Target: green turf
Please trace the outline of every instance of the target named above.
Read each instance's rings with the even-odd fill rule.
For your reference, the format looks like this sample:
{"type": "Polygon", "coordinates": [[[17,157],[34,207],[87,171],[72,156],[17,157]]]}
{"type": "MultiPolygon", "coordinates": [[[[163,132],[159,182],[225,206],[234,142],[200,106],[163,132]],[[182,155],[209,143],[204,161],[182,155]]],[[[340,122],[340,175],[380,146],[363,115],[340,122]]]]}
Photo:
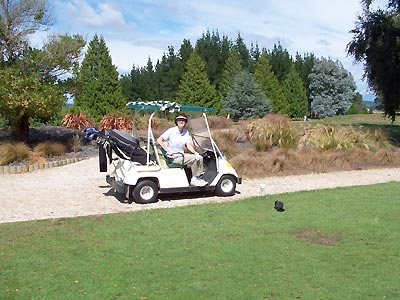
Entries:
{"type": "Polygon", "coordinates": [[[234,202],[101,216],[14,223],[0,225],[0,299],[137,299],[141,300],[162,299],[321,299],[400,299],[400,182],[376,185],[286,194],[255,198],[234,202]],[[278,198],[285,203],[286,212],[280,214],[273,209],[273,203],[278,198]]]}

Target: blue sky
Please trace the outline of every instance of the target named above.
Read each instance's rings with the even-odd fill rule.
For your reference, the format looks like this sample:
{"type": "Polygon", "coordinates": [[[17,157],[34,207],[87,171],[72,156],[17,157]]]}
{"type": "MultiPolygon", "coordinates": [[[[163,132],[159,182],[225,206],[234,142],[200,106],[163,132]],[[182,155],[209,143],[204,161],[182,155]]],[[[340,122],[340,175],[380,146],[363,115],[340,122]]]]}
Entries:
{"type": "MultiPolygon", "coordinates": [[[[272,49],[278,42],[292,54],[301,53],[313,53],[317,56],[340,60],[346,69],[352,73],[361,94],[368,94],[366,83],[362,79],[362,65],[354,65],[352,57],[346,57],[345,47],[352,37],[349,32],[354,26],[357,14],[362,10],[359,0],[338,0],[334,1],[320,0],[211,0],[130,0],[55,0],[50,1],[56,24],[50,28],[50,32],[57,33],[82,34],[89,42],[95,33],[104,37],[114,64],[120,73],[128,73],[134,66],[145,66],[149,56],[154,64],[171,45],[178,51],[183,39],[189,39],[193,45],[204,32],[218,30],[219,34],[228,36],[231,40],[235,40],[239,32],[250,49],[250,42],[257,43],[262,48],[272,49]]],[[[39,44],[49,32],[43,32],[35,35],[33,42],[39,44]]],[[[377,0],[377,4],[383,7],[387,1],[377,0]]]]}

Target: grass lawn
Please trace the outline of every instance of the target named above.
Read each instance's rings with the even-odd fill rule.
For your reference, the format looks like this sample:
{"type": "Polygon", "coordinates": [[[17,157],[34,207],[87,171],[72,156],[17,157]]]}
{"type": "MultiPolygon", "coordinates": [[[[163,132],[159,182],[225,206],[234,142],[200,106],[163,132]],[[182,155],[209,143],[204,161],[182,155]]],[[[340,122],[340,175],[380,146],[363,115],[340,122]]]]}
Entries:
{"type": "Polygon", "coordinates": [[[376,185],[307,192],[301,192],[256,198],[235,202],[100,216],[4,224],[0,224],[0,299],[137,299],[142,300],[165,299],[333,299],[337,300],[400,299],[400,182],[376,185]],[[278,198],[285,203],[286,212],[280,214],[273,209],[273,203],[278,198]]]}

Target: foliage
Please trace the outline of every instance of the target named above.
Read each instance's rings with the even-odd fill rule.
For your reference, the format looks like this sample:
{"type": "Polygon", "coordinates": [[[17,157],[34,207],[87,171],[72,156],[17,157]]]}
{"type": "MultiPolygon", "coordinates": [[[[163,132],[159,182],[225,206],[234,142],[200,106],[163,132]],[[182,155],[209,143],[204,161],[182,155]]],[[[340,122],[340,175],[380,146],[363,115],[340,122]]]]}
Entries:
{"type": "Polygon", "coordinates": [[[20,142],[16,143],[8,143],[0,144],[0,165],[6,165],[13,162],[23,161],[29,159],[31,156],[31,151],[29,147],[26,143],[20,142]]]}
{"type": "Polygon", "coordinates": [[[38,221],[6,223],[0,225],[0,251],[6,259],[0,261],[1,270],[8,275],[0,277],[0,299],[58,299],[61,291],[63,300],[88,299],[111,299],[117,297],[123,299],[219,299],[314,299],[317,294],[320,299],[395,299],[399,297],[397,263],[400,244],[398,237],[398,213],[400,209],[398,198],[399,182],[375,185],[290,193],[249,198],[245,201],[199,205],[170,209],[159,209],[75,218],[63,218],[38,221]],[[285,203],[286,213],[278,213],[272,208],[276,198],[285,203]],[[140,280],[131,277],[132,273],[140,275],[140,280]],[[338,277],[349,279],[345,285],[338,277]],[[51,259],[51,263],[42,263],[51,259]]]}
{"type": "Polygon", "coordinates": [[[110,54],[103,37],[95,35],[89,44],[88,49],[77,77],[79,89],[75,96],[74,103],[82,108],[92,117],[98,119],[110,112],[123,108],[126,102],[122,94],[122,89],[118,79],[119,75],[116,68],[112,63],[110,54]]]}
{"type": "Polygon", "coordinates": [[[65,103],[65,98],[62,96],[58,87],[51,83],[43,82],[41,74],[37,73],[24,73],[17,67],[8,67],[4,69],[0,69],[0,112],[8,121],[15,135],[22,140],[27,140],[29,132],[29,117],[46,118],[51,118],[61,110],[65,103]]]}
{"type": "Polygon", "coordinates": [[[255,80],[260,86],[270,101],[271,105],[271,110],[276,113],[289,114],[289,104],[284,94],[281,84],[275,75],[269,62],[268,55],[266,51],[264,51],[259,58],[255,66],[254,75],[255,80]]]}
{"type": "Polygon", "coordinates": [[[400,44],[399,40],[400,32],[400,1],[389,0],[387,10],[380,9],[373,11],[370,6],[373,1],[368,1],[362,1],[363,5],[363,9],[362,14],[358,16],[356,26],[351,32],[353,35],[353,39],[347,46],[348,54],[352,55],[356,61],[364,63],[364,74],[367,79],[369,84],[383,101],[385,114],[394,121],[396,116],[396,111],[400,105],[400,88],[399,84],[400,78],[400,44]]]}
{"type": "Polygon", "coordinates": [[[28,43],[28,35],[34,33],[40,29],[46,29],[52,22],[48,0],[38,0],[34,1],[28,0],[8,0],[0,2],[0,66],[4,63],[9,65],[21,57],[27,49],[28,43]]]}
{"type": "Polygon", "coordinates": [[[232,87],[234,83],[234,80],[235,76],[243,70],[237,50],[234,47],[230,52],[225,64],[222,74],[218,92],[218,95],[221,99],[226,97],[228,93],[230,87],[232,87]]]}
{"type": "Polygon", "coordinates": [[[45,158],[60,156],[66,153],[66,149],[65,145],[56,142],[46,141],[47,142],[42,142],[36,145],[33,150],[35,153],[42,157],[47,157],[45,158]]]}
{"type": "Polygon", "coordinates": [[[297,52],[296,57],[294,64],[296,70],[300,76],[301,80],[303,81],[303,85],[306,90],[307,100],[308,98],[308,103],[307,110],[309,115],[311,107],[310,94],[310,90],[309,88],[310,84],[310,80],[309,76],[312,71],[312,69],[314,65],[315,59],[316,59],[314,54],[313,53],[309,53],[305,54],[302,56],[298,53],[297,52]]]}
{"type": "Polygon", "coordinates": [[[286,77],[293,63],[293,61],[287,50],[283,48],[281,44],[279,42],[277,46],[276,43],[273,48],[269,53],[269,61],[271,65],[273,71],[279,81],[282,82],[286,77]]]}
{"type": "Polygon", "coordinates": [[[251,74],[247,72],[242,72],[235,76],[234,82],[234,86],[230,89],[226,98],[222,100],[223,105],[222,107],[222,111],[230,115],[233,120],[246,119],[257,117],[262,117],[270,111],[270,107],[269,100],[256,82],[251,74]]]}
{"type": "Polygon", "coordinates": [[[261,119],[250,122],[247,126],[246,131],[249,139],[256,151],[267,151],[273,147],[290,148],[297,144],[297,133],[292,126],[292,121],[286,116],[273,114],[269,114],[261,119]]]}
{"type": "Polygon", "coordinates": [[[289,103],[289,109],[288,113],[289,117],[298,118],[302,117],[307,115],[307,108],[308,102],[305,87],[304,89],[303,83],[299,75],[293,65],[288,74],[283,82],[283,89],[286,101],[289,103]]]}
{"type": "Polygon", "coordinates": [[[202,36],[197,41],[195,46],[195,50],[197,53],[205,63],[205,70],[210,81],[214,86],[218,86],[220,82],[222,73],[224,66],[229,54],[229,51],[231,47],[231,43],[226,36],[220,37],[218,31],[210,33],[208,29],[207,32],[202,34],[202,36]]]}
{"type": "Polygon", "coordinates": [[[205,71],[205,63],[195,51],[188,60],[186,66],[186,70],[182,78],[176,98],[176,102],[182,103],[202,106],[207,107],[217,107],[217,99],[215,87],[211,84],[209,80],[205,71]]]}
{"type": "Polygon", "coordinates": [[[133,122],[131,117],[118,115],[119,114],[114,114],[116,115],[107,115],[102,118],[99,123],[100,125],[99,129],[103,129],[104,128],[108,130],[115,129],[120,130],[131,131],[132,129],[133,122]]]}
{"type": "Polygon", "coordinates": [[[351,74],[347,72],[339,61],[334,61],[330,59],[321,58],[316,60],[310,75],[310,90],[311,108],[312,114],[320,118],[345,114],[351,105],[351,100],[354,96],[355,84],[354,80],[351,74]]]}
{"type": "Polygon", "coordinates": [[[77,113],[69,113],[65,114],[61,122],[61,125],[67,128],[79,129],[80,130],[88,126],[92,126],[95,124],[94,123],[88,116],[81,112],[77,113]]]}

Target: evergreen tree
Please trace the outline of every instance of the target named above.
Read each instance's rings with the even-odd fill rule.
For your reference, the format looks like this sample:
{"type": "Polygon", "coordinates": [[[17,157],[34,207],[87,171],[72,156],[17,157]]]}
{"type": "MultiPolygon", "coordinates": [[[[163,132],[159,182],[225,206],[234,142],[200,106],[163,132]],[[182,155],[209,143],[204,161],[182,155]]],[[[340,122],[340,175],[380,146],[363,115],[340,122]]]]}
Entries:
{"type": "Polygon", "coordinates": [[[287,76],[283,82],[283,88],[285,97],[289,103],[289,111],[288,113],[289,117],[299,118],[307,115],[307,108],[308,102],[305,87],[304,89],[303,83],[301,79],[294,66],[292,66],[287,76]]]}
{"type": "Polygon", "coordinates": [[[100,118],[109,113],[122,108],[125,106],[125,100],[122,94],[122,89],[118,79],[119,75],[116,68],[112,63],[112,60],[103,37],[99,38],[96,34],[89,44],[87,52],[78,75],[78,83],[80,87],[80,91],[76,95],[74,104],[80,107],[94,118],[100,118]]]}
{"type": "Polygon", "coordinates": [[[262,117],[270,111],[269,101],[265,94],[254,79],[251,73],[244,71],[235,76],[233,87],[229,89],[228,96],[223,101],[223,111],[231,116],[233,120],[245,119],[257,117],[262,117]]]}
{"type": "Polygon", "coordinates": [[[179,88],[179,83],[182,77],[184,70],[184,66],[182,61],[175,53],[175,49],[171,46],[167,48],[169,49],[168,55],[164,54],[161,61],[157,63],[156,68],[156,76],[159,87],[158,88],[158,93],[162,100],[168,100],[170,101],[175,98],[177,92],[179,88]]]}
{"type": "Polygon", "coordinates": [[[217,107],[217,99],[215,87],[211,83],[207,76],[205,69],[205,63],[197,53],[196,50],[192,55],[187,62],[186,66],[186,70],[183,75],[182,80],[178,92],[176,96],[176,102],[182,103],[202,106],[209,107],[217,107]]]}
{"type": "Polygon", "coordinates": [[[286,77],[289,71],[291,66],[293,63],[292,59],[287,50],[283,48],[279,43],[278,46],[275,44],[273,49],[269,54],[269,59],[272,69],[280,82],[282,82],[286,77]]]}
{"type": "Polygon", "coordinates": [[[255,67],[254,76],[255,81],[258,83],[270,101],[272,111],[276,113],[289,114],[289,104],[283,92],[282,86],[275,75],[269,62],[268,56],[267,52],[264,51],[259,58],[255,67]]]}
{"type": "Polygon", "coordinates": [[[307,111],[310,113],[311,108],[310,93],[309,87],[310,83],[309,75],[311,72],[314,65],[315,58],[314,54],[306,54],[302,56],[298,53],[297,52],[295,63],[294,61],[295,68],[303,82],[304,87],[306,90],[306,92],[308,100],[308,106],[307,111]]]}
{"type": "Polygon", "coordinates": [[[228,93],[229,88],[233,86],[235,76],[243,70],[242,65],[241,67],[240,59],[236,50],[236,47],[233,47],[227,60],[226,61],[224,69],[222,75],[221,80],[218,91],[218,94],[220,98],[221,99],[226,97],[228,93]]]}
{"type": "Polygon", "coordinates": [[[330,59],[327,59],[323,58],[316,60],[310,76],[310,93],[312,114],[318,117],[323,118],[332,116],[345,114],[351,105],[351,100],[354,96],[354,92],[356,87],[352,75],[343,68],[342,64],[338,61],[334,61],[330,59]]]}
{"type": "Polygon", "coordinates": [[[246,70],[250,71],[251,60],[250,53],[250,52],[246,46],[243,39],[240,34],[239,32],[238,35],[234,45],[235,45],[236,48],[241,61],[241,64],[244,70],[246,70]]]}
{"type": "Polygon", "coordinates": [[[250,67],[249,69],[251,73],[254,73],[255,66],[258,60],[262,53],[259,48],[258,44],[256,42],[255,46],[252,42],[251,44],[250,51],[250,67]]]}
{"type": "Polygon", "coordinates": [[[190,40],[184,39],[182,44],[181,45],[179,52],[180,59],[182,60],[183,65],[185,65],[187,61],[190,57],[192,54],[194,50],[192,45],[191,44],[190,40]]]}
{"type": "Polygon", "coordinates": [[[225,61],[228,55],[227,48],[229,44],[227,45],[227,40],[224,36],[222,42],[221,40],[218,31],[210,33],[208,30],[205,34],[203,33],[202,37],[197,40],[195,48],[198,54],[202,59],[205,63],[207,75],[211,83],[215,86],[219,86],[220,79],[225,61]]]}
{"type": "Polygon", "coordinates": [[[149,56],[148,60],[147,65],[146,67],[141,69],[141,76],[143,83],[142,88],[142,93],[140,98],[144,101],[150,101],[159,100],[158,97],[158,90],[156,78],[156,75],[154,71],[152,62],[149,56]]]}

